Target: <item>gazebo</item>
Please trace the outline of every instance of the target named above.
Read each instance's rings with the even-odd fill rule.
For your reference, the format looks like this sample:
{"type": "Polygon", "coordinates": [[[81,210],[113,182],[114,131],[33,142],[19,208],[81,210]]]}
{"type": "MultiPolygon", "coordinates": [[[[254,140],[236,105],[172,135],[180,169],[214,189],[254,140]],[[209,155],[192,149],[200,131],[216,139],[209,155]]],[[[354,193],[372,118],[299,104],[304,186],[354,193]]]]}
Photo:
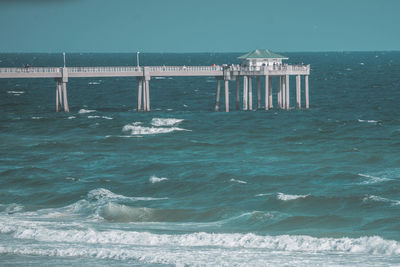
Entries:
{"type": "Polygon", "coordinates": [[[241,66],[246,67],[257,67],[274,65],[280,65],[282,64],[282,60],[286,60],[289,58],[282,55],[278,54],[266,49],[262,50],[257,49],[253,51],[243,55],[239,57],[238,58],[243,60],[241,64],[241,66]]]}

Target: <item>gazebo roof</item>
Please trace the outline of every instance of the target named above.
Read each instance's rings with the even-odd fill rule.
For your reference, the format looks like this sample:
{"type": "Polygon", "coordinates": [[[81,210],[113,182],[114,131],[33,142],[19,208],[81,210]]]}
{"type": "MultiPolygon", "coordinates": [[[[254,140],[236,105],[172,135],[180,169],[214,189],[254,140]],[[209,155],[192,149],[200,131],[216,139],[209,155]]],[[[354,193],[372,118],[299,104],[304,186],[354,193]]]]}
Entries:
{"type": "Polygon", "coordinates": [[[240,59],[270,59],[274,58],[281,59],[288,59],[287,57],[283,56],[266,49],[265,50],[261,50],[257,49],[253,51],[238,57],[240,59]]]}

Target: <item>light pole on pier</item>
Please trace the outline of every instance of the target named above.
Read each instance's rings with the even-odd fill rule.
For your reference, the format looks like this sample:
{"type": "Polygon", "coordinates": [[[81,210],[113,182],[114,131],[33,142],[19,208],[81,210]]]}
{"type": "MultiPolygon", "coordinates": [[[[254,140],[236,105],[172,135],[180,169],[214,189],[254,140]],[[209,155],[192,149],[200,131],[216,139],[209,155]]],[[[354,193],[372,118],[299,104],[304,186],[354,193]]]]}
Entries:
{"type": "Polygon", "coordinates": [[[64,69],[66,67],[66,63],[65,52],[63,52],[63,57],[64,65],[64,69]]]}
{"type": "Polygon", "coordinates": [[[139,50],[136,54],[137,56],[137,67],[139,67],[139,52],[140,54],[139,50]]]}

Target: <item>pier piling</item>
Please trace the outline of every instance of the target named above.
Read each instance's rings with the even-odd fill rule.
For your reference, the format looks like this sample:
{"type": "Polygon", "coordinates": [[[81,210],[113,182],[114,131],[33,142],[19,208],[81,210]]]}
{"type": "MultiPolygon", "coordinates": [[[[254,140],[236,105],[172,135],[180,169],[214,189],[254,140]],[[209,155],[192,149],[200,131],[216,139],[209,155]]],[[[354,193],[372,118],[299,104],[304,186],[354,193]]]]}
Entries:
{"type": "Polygon", "coordinates": [[[238,74],[236,77],[236,110],[240,110],[240,77],[238,74]]]}
{"type": "Polygon", "coordinates": [[[286,104],[286,109],[289,110],[290,110],[290,81],[289,77],[291,76],[287,75],[286,76],[286,102],[285,100],[286,104]]]}
{"type": "Polygon", "coordinates": [[[142,80],[141,78],[137,78],[138,84],[138,92],[137,107],[137,111],[140,112],[141,110],[142,94],[142,80]]]}
{"type": "Polygon", "coordinates": [[[229,80],[225,80],[225,86],[224,84],[225,90],[225,111],[228,112],[229,112],[229,80]]]}
{"type": "Polygon", "coordinates": [[[272,77],[269,77],[269,108],[273,108],[273,90],[272,81],[272,77]]]}
{"type": "Polygon", "coordinates": [[[252,87],[252,83],[253,77],[251,76],[249,76],[248,83],[248,99],[249,103],[248,108],[250,110],[254,109],[252,108],[253,100],[252,87]]]}
{"type": "Polygon", "coordinates": [[[261,109],[261,87],[260,76],[257,76],[256,78],[257,94],[257,109],[261,109]]]}
{"type": "Polygon", "coordinates": [[[219,78],[217,78],[217,82],[216,97],[215,111],[219,111],[220,95],[221,79],[219,78]]]}
{"type": "Polygon", "coordinates": [[[310,108],[309,107],[309,79],[308,75],[305,75],[305,93],[306,109],[310,108]]]}
{"type": "Polygon", "coordinates": [[[270,96],[269,89],[269,76],[267,75],[265,75],[265,110],[268,110],[269,108],[269,94],[270,96]]]}
{"type": "Polygon", "coordinates": [[[244,76],[243,79],[243,110],[248,110],[248,76],[244,76]]]}

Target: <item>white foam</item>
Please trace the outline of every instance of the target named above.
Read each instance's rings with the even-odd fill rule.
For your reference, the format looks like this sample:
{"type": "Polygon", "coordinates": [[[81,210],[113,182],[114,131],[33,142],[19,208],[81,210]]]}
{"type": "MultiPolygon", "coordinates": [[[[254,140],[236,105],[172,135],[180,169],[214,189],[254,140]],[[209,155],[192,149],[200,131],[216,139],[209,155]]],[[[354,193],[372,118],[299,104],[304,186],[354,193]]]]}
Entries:
{"type": "Polygon", "coordinates": [[[17,95],[23,94],[26,92],[24,91],[7,91],[7,93],[12,94],[19,94],[17,95]]]}
{"type": "Polygon", "coordinates": [[[231,178],[233,179],[230,179],[230,182],[238,183],[243,184],[247,184],[247,182],[245,181],[235,179],[231,178]]]}
{"type": "Polygon", "coordinates": [[[358,119],[358,122],[362,122],[373,123],[375,124],[379,122],[375,120],[364,120],[358,119]]]}
{"type": "Polygon", "coordinates": [[[354,238],[318,238],[302,235],[291,235],[269,236],[256,235],[251,233],[244,234],[238,233],[206,233],[202,232],[185,234],[158,234],[147,232],[127,231],[110,229],[102,231],[98,231],[90,227],[86,229],[81,227],[68,227],[68,225],[62,225],[57,229],[54,228],[55,225],[48,225],[40,222],[22,223],[16,223],[14,219],[6,220],[2,216],[0,227],[0,232],[10,234],[16,239],[33,240],[43,242],[51,242],[89,244],[95,244],[98,246],[104,244],[115,244],[135,246],[181,247],[184,248],[190,247],[194,248],[199,247],[240,248],[263,249],[278,251],[319,252],[331,252],[362,253],[378,255],[400,255],[400,243],[392,240],[386,240],[378,236],[354,238]]]}
{"type": "Polygon", "coordinates": [[[363,198],[363,201],[371,201],[382,202],[389,203],[393,205],[400,205],[400,201],[398,200],[393,200],[374,195],[370,195],[363,198]]]}
{"type": "Polygon", "coordinates": [[[263,193],[255,195],[256,197],[260,197],[272,195],[274,193],[263,193]]]}
{"type": "Polygon", "coordinates": [[[66,119],[73,119],[77,117],[74,116],[70,116],[66,119]]]}
{"type": "Polygon", "coordinates": [[[96,110],[81,109],[77,112],[80,114],[83,114],[96,112],[96,110]]]}
{"type": "Polygon", "coordinates": [[[372,184],[384,182],[389,181],[394,179],[383,177],[379,177],[366,174],[363,174],[359,173],[358,175],[362,177],[363,177],[368,179],[364,181],[359,184],[372,184]]]}
{"type": "Polygon", "coordinates": [[[91,119],[103,118],[104,119],[111,120],[114,118],[110,117],[104,116],[99,116],[97,115],[93,116],[89,115],[88,118],[91,119]]]}
{"type": "Polygon", "coordinates": [[[277,194],[277,199],[284,201],[289,201],[298,199],[303,198],[305,198],[309,196],[309,194],[305,195],[292,195],[280,193],[277,194]]]}
{"type": "Polygon", "coordinates": [[[141,201],[162,200],[167,198],[163,198],[143,197],[129,197],[122,195],[116,194],[112,192],[109,190],[102,188],[99,188],[92,190],[88,193],[87,198],[90,200],[108,200],[106,201],[115,200],[122,200],[141,201]]]}
{"type": "Polygon", "coordinates": [[[24,206],[14,203],[6,205],[5,211],[9,214],[12,214],[23,211],[24,207],[24,206]]]}
{"type": "Polygon", "coordinates": [[[168,118],[153,118],[151,122],[152,125],[155,126],[174,126],[182,122],[183,120],[184,119],[168,118]]]}
{"type": "Polygon", "coordinates": [[[168,180],[168,178],[163,177],[159,177],[153,176],[149,178],[149,181],[154,184],[155,183],[156,183],[168,180]]]}
{"type": "Polygon", "coordinates": [[[42,117],[32,117],[32,119],[37,120],[44,118],[42,117]]]}
{"type": "Polygon", "coordinates": [[[121,138],[141,138],[144,136],[136,135],[108,135],[104,137],[107,138],[116,137],[121,138]]]}
{"type": "Polygon", "coordinates": [[[88,85],[98,85],[101,83],[99,82],[89,82],[88,85]]]}
{"type": "Polygon", "coordinates": [[[174,127],[151,127],[141,126],[129,125],[125,125],[121,131],[126,132],[132,135],[150,135],[168,133],[176,131],[191,131],[182,128],[174,127]]]}

